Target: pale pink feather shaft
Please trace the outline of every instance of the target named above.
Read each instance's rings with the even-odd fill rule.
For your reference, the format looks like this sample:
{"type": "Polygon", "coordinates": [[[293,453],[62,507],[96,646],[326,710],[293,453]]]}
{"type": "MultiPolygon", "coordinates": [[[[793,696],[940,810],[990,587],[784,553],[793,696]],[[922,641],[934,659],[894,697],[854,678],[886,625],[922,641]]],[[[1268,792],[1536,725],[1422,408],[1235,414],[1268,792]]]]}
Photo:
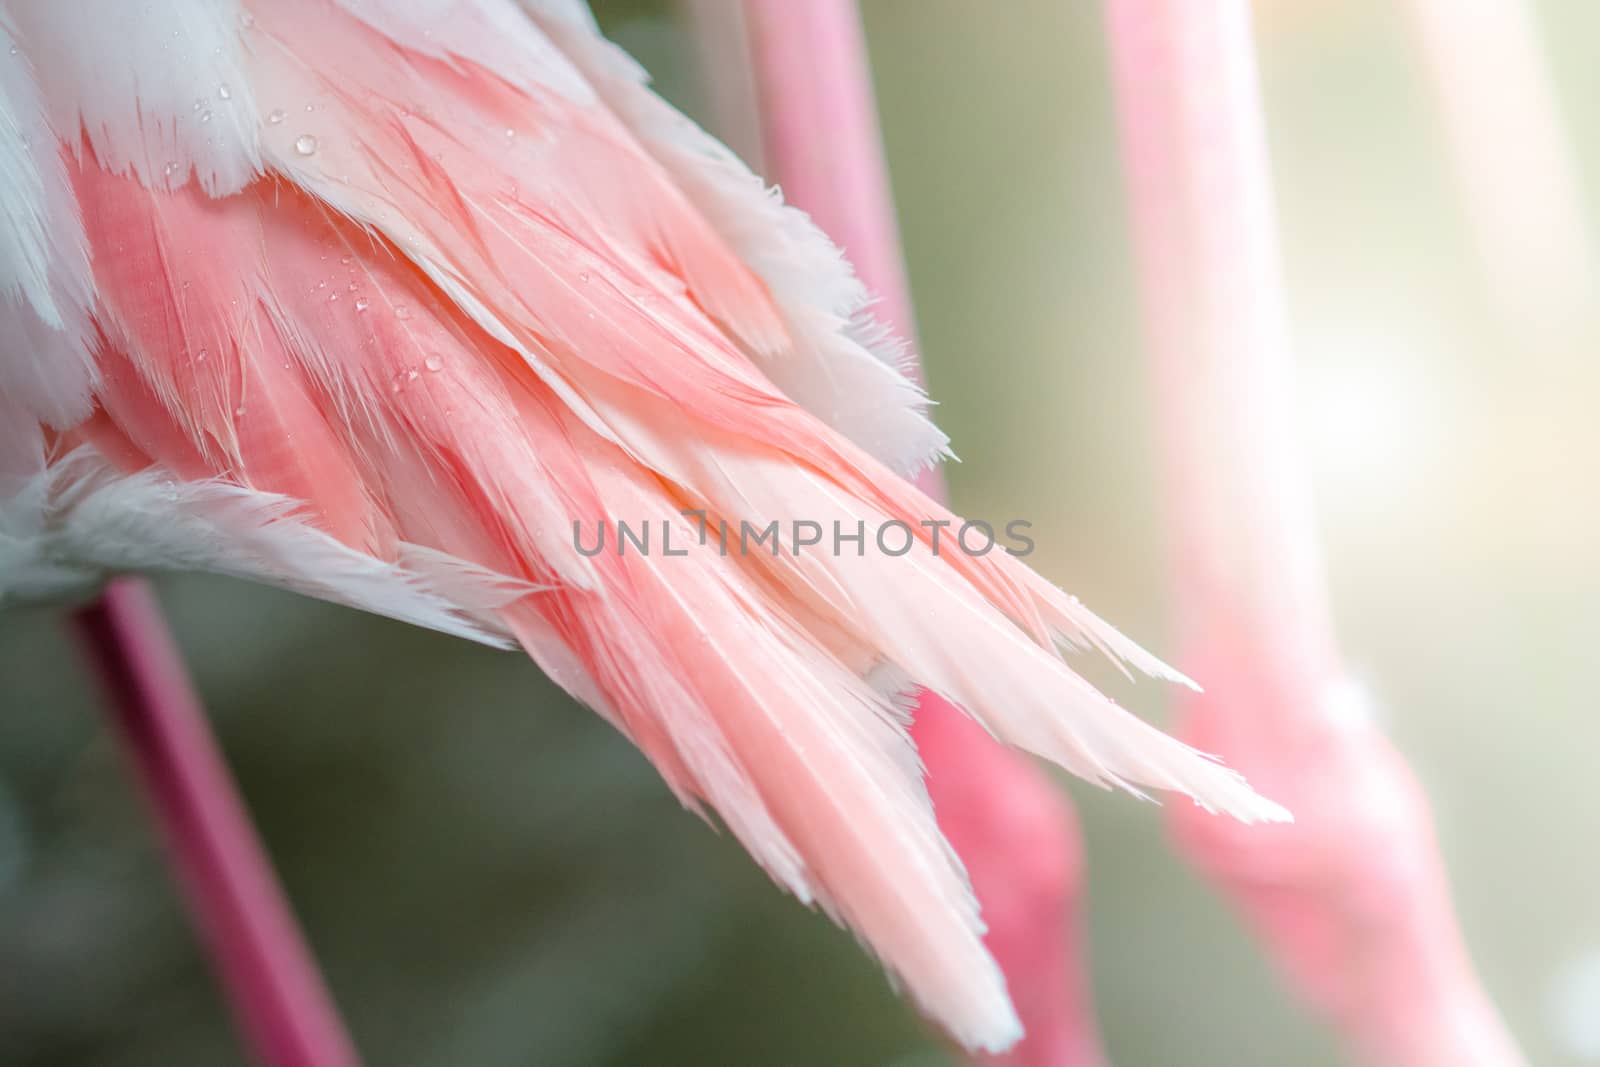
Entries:
{"type": "MultiPolygon", "coordinates": [[[[1078,828],[1066,798],[1040,769],[996,743],[938,694],[922,692],[912,733],[928,769],[928,786],[941,827],[968,868],[987,928],[986,943],[1002,967],[1025,1030],[1024,1040],[994,1061],[1035,1067],[1086,1067],[1103,1062],[1084,961],[1081,925],[1082,862],[1078,828]]],[[[772,0],[744,0],[768,176],[782,187],[787,200],[805,210],[843,249],[875,298],[878,317],[905,338],[914,338],[914,317],[878,125],[862,28],[854,0],[827,0],[802,4],[772,0]]],[[[936,468],[921,473],[917,485],[932,496],[943,497],[943,484],[936,468]]]]}
{"type": "Polygon", "coordinates": [[[1291,359],[1248,4],[1243,0],[1196,6],[1184,0],[1109,0],[1107,8],[1120,122],[1167,469],[1182,663],[1207,689],[1182,700],[1183,733],[1257,775],[1296,812],[1296,823],[1245,836],[1174,808],[1171,825],[1189,854],[1248,914],[1298,988],[1344,1035],[1360,1060],[1395,1067],[1516,1064],[1521,1060],[1476,980],[1457,932],[1425,798],[1405,764],[1363,709],[1339,662],[1316,541],[1307,475],[1289,417],[1291,359]]]}

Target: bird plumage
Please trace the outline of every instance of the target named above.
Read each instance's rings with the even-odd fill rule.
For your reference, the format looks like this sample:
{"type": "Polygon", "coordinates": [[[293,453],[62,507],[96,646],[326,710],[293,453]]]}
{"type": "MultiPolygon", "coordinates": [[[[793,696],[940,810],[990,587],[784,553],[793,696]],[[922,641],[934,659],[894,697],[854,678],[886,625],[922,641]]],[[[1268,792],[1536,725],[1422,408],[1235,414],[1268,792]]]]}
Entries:
{"type": "Polygon", "coordinates": [[[1121,710],[1065,665],[1055,644],[1095,646],[1145,672],[1184,681],[1007,553],[935,552],[927,523],[959,522],[902,477],[947,450],[838,251],[705,134],[651,93],[636,65],[600,37],[580,4],[505,0],[183,0],[150,6],[86,0],[71,4],[8,3],[0,29],[17,48],[0,78],[1,325],[13,326],[0,359],[0,598],[65,592],[111,570],[181,566],[249,577],[491,643],[520,645],[554,678],[634,740],[687,805],[712,809],[780,885],[852,926],[931,1014],[971,1047],[1004,1048],[1019,1032],[963,872],[932,817],[898,692],[913,681],[949,696],[998,736],[1101,784],[1174,790],[1246,820],[1284,817],[1231,772],[1121,710]],[[731,523],[905,524],[914,535],[906,552],[730,552],[701,542],[689,510],[731,523]],[[623,521],[671,526],[686,555],[576,551],[572,530],[623,521]]]}

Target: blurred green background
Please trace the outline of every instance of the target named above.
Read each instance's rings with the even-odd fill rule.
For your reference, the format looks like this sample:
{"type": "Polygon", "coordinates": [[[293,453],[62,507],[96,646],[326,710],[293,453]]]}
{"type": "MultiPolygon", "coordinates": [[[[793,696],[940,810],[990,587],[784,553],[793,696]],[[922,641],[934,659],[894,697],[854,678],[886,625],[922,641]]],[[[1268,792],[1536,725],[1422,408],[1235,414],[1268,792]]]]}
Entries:
{"type": "MultiPolygon", "coordinates": [[[[1487,985],[1536,1065],[1600,1063],[1600,790],[1595,782],[1600,725],[1591,677],[1600,640],[1600,475],[1592,334],[1557,351],[1514,344],[1493,320],[1433,105],[1399,6],[1383,0],[1262,3],[1257,22],[1299,361],[1299,394],[1340,629],[1353,669],[1377,694],[1386,726],[1430,791],[1465,933],[1487,985]]],[[[681,811],[635,751],[517,658],[256,587],[186,576],[160,586],[246,796],[369,1064],[414,1066],[730,1064],[926,1067],[953,1062],[844,933],[778,894],[730,842],[681,811]]],[[[1162,514],[1099,7],[1093,0],[866,0],[864,10],[931,388],[963,462],[947,471],[960,511],[1034,520],[1040,568],[1159,652],[1166,648],[1162,514]]],[[[14,610],[0,616],[0,1062],[67,1067],[244,1062],[57,612],[14,610]]],[[[1228,908],[1168,852],[1154,808],[1070,785],[1088,834],[1094,983],[1110,1054],[1119,1065],[1318,1065],[1339,1062],[1332,1038],[1288,998],[1228,908]]],[[[1600,4],[1552,0],[1536,5],[1587,191],[1600,195],[1600,4]]],[[[701,102],[687,29],[667,3],[601,2],[604,27],[657,73],[662,90],[694,112],[701,102]]],[[[1160,718],[1159,690],[1142,688],[1139,710],[1160,718]]]]}

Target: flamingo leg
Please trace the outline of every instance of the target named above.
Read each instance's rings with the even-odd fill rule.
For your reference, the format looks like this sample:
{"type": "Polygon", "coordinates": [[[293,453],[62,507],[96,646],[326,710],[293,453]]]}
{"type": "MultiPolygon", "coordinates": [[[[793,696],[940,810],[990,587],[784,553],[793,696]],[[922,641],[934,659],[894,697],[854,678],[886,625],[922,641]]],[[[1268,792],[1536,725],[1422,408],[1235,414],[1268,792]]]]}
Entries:
{"type": "Polygon", "coordinates": [[[1414,45],[1431,82],[1466,214],[1495,310],[1512,338],[1557,346],[1582,343],[1582,331],[1591,324],[1596,272],[1573,150],[1562,121],[1531,7],[1525,0],[1474,0],[1467,4],[1429,0],[1409,0],[1408,7],[1414,45]]]}
{"type": "Polygon", "coordinates": [[[108,711],[171,851],[179,880],[254,1058],[263,1067],[355,1067],[358,1057],[291,914],[205,718],[154,596],[143,581],[124,577],[111,582],[99,598],[78,612],[74,623],[107,697],[108,711]]]}
{"type": "Polygon", "coordinates": [[[1184,804],[1171,808],[1170,825],[1182,849],[1247,915],[1300,992],[1344,1034],[1357,1060],[1397,1067],[1516,1064],[1523,1061],[1474,974],[1456,925],[1426,799],[1408,767],[1377,726],[1342,668],[1331,622],[1307,483],[1290,419],[1290,353],[1247,0],[1107,0],[1108,25],[1141,281],[1147,313],[1174,541],[1181,667],[1207,688],[1179,708],[1185,740],[1223,757],[1295,813],[1295,824],[1239,831],[1184,804]]]}
{"type": "MultiPolygon", "coordinates": [[[[1029,1067],[1093,1067],[1104,1062],[1083,955],[1081,843],[1076,819],[1064,795],[1031,760],[1001,746],[942,699],[925,693],[917,709],[913,734],[928,771],[928,784],[941,828],[965,863],[982,907],[988,945],[1005,974],[1027,1035],[1011,1052],[985,1061],[1029,1067]]],[[[756,127],[767,177],[782,186],[787,200],[807,211],[846,252],[860,277],[877,297],[876,312],[904,338],[914,335],[914,321],[877,121],[859,13],[851,0],[746,0],[736,11],[745,27],[759,112],[755,124],[734,122],[735,129],[756,127]]],[[[697,22],[706,31],[729,14],[725,6],[700,1],[697,22]]],[[[938,471],[926,471],[917,484],[933,496],[944,496],[938,471]]],[[[725,93],[720,109],[736,114],[725,93]]]]}

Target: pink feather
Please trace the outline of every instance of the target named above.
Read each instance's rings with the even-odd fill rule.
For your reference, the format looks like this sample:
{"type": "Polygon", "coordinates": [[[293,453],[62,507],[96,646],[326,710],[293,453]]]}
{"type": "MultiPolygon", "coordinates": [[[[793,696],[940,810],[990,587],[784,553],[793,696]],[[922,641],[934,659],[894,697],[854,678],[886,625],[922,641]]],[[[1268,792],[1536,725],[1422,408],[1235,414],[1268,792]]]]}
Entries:
{"type": "MultiPolygon", "coordinates": [[[[80,118],[39,151],[64,154],[93,269],[93,411],[74,426],[53,427],[12,388],[49,449],[31,489],[3,506],[39,508],[40,540],[0,588],[38,586],[20,567],[69,557],[80,572],[177,563],[245,574],[489,640],[511,640],[637,743],[686,805],[712,810],[784,888],[853,927],[926,1011],[972,1048],[1003,1049],[1021,1032],[960,865],[936,826],[895,689],[918,682],[950,698],[996,735],[1101,784],[1174,790],[1247,821],[1287,817],[1230,771],[1121,710],[1068,667],[1053,643],[1093,645],[1150,672],[1181,679],[1008,554],[939,550],[930,523],[961,524],[878,457],[913,454],[929,441],[918,392],[886,366],[869,376],[849,304],[856,287],[831,250],[815,270],[829,298],[798,297],[752,260],[727,220],[747,216],[776,243],[830,249],[807,224],[697,173],[593,84],[615,91],[576,25],[547,10],[533,22],[501,0],[458,0],[466,21],[432,24],[427,10],[278,0],[252,4],[204,55],[227,64],[228,138],[191,137],[189,113],[162,114],[173,70],[142,66],[132,128],[81,121],[105,111],[94,86],[50,77],[40,82],[49,113],[80,118]],[[723,552],[698,540],[685,508],[733,523],[907,524],[915,534],[907,552],[723,552]],[[808,361],[875,381],[894,443],[796,401],[773,378],[808,361]],[[668,528],[685,555],[578,551],[570,532],[621,521],[668,528]],[[189,154],[152,174],[157,151],[189,154]]],[[[94,27],[65,8],[29,24],[82,32],[91,47],[94,27]]],[[[129,57],[113,48],[100,61],[109,80],[129,57]]]]}

